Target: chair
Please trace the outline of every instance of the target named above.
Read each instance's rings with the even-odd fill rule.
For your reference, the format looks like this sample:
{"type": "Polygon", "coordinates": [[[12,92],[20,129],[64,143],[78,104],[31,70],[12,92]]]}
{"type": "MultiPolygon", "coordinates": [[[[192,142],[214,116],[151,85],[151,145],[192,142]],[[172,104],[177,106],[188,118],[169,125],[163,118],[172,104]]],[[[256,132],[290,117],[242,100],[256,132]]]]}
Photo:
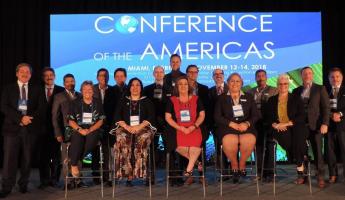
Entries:
{"type": "MultiPolygon", "coordinates": [[[[155,166],[152,170],[151,162],[152,164],[152,160],[151,160],[152,158],[154,163],[154,155],[153,153],[151,157],[151,148],[155,149],[154,148],[154,142],[152,141],[150,146],[148,149],[148,174],[147,176],[149,180],[149,196],[151,199],[152,195],[152,172],[153,170],[155,174],[155,166]]],[[[112,188],[112,198],[116,197],[115,196],[116,179],[116,156],[114,152],[113,157],[112,161],[113,159],[112,173],[113,171],[112,180],[113,181],[112,188]]],[[[157,132],[157,129],[153,126],[150,123],[149,128],[153,131],[154,135],[154,137],[157,132]]],[[[117,125],[114,129],[110,130],[109,134],[114,135],[115,135],[115,131],[121,126],[117,125]]],[[[113,152],[115,151],[111,151],[113,152]]]]}
{"type": "MultiPolygon", "coordinates": [[[[100,169],[97,171],[95,172],[99,172],[100,175],[98,176],[88,176],[74,177],[70,175],[69,174],[69,168],[70,162],[69,153],[70,143],[67,143],[66,148],[66,158],[63,162],[63,164],[66,170],[65,185],[65,197],[67,200],[68,188],[68,180],[71,179],[98,179],[96,178],[100,179],[101,185],[101,196],[103,199],[104,195],[103,174],[103,154],[102,145],[100,141],[99,141],[97,145],[99,147],[100,161],[99,160],[100,165],[100,169]]],[[[88,170],[80,170],[80,174],[94,172],[96,171],[88,170]]]]}
{"type": "MultiPolygon", "coordinates": [[[[181,172],[184,170],[170,170],[170,154],[171,153],[167,152],[166,157],[166,198],[170,197],[169,196],[169,180],[175,178],[182,178],[185,176],[181,175],[176,175],[172,176],[171,177],[170,172],[181,172]]],[[[201,178],[204,180],[203,183],[203,196],[205,199],[206,195],[206,191],[205,174],[205,165],[204,150],[205,149],[201,148],[202,166],[203,170],[202,171],[202,175],[193,175],[190,177],[197,178],[201,178]]]]}
{"type": "MultiPolygon", "coordinates": [[[[262,173],[261,173],[263,176],[263,171],[266,170],[273,170],[273,191],[274,197],[276,194],[276,183],[277,169],[280,169],[276,167],[276,162],[277,156],[276,158],[277,147],[279,143],[278,142],[275,138],[270,141],[267,142],[273,142],[274,146],[273,155],[274,159],[273,160],[273,169],[268,168],[264,168],[264,161],[262,164],[262,173]]],[[[309,191],[310,195],[312,195],[311,175],[311,167],[310,158],[308,154],[307,156],[306,154],[305,159],[307,162],[307,173],[308,174],[304,175],[308,177],[309,191]]],[[[309,140],[306,140],[307,152],[309,152],[310,144],[309,140]]],[[[265,150],[263,152],[263,160],[265,160],[265,151],[267,147],[266,146],[266,137],[264,142],[265,146],[265,150]]],[[[286,171],[282,169],[281,169],[282,171],[286,171]]],[[[287,175],[287,172],[284,173],[287,175]]]]}
{"type": "MultiPolygon", "coordinates": [[[[220,192],[220,196],[223,196],[223,177],[233,177],[233,175],[231,174],[223,174],[224,171],[223,166],[224,168],[223,159],[223,145],[221,145],[220,160],[220,192]]],[[[256,181],[257,190],[257,194],[258,196],[260,195],[260,191],[259,184],[258,175],[257,171],[258,171],[256,159],[257,158],[256,153],[256,148],[254,148],[254,157],[256,158],[253,158],[253,153],[251,156],[251,167],[249,168],[252,174],[253,172],[253,160],[255,160],[255,174],[253,175],[246,175],[249,176],[254,176],[256,181]]]]}

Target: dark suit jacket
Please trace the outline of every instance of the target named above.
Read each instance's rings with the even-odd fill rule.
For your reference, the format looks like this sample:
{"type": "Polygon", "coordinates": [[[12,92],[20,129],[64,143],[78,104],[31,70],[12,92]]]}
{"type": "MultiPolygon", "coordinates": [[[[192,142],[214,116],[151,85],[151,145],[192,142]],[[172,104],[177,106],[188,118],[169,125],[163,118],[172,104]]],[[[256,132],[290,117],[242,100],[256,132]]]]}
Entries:
{"type": "Polygon", "coordinates": [[[165,106],[167,99],[166,94],[163,88],[162,95],[162,99],[158,99],[154,98],[154,89],[156,89],[156,83],[154,83],[144,87],[144,96],[145,96],[150,99],[153,104],[155,108],[156,125],[157,125],[158,132],[162,133],[166,124],[165,121],[165,106]]]}
{"type": "MultiPolygon", "coordinates": [[[[64,135],[65,127],[68,126],[68,114],[70,109],[69,106],[73,99],[69,96],[65,89],[64,91],[57,94],[54,97],[52,109],[52,122],[54,129],[54,133],[55,137],[62,136],[64,135]]],[[[80,97],[82,95],[81,94],[77,92],[75,93],[76,98],[80,97]]]]}
{"type": "MultiPolygon", "coordinates": [[[[345,114],[345,88],[344,84],[342,84],[339,90],[337,98],[337,107],[334,111],[334,109],[331,110],[331,113],[338,112],[342,112],[344,116],[345,114]]],[[[329,130],[332,131],[344,131],[345,129],[345,122],[344,118],[345,116],[341,117],[341,122],[335,122],[332,120],[330,120],[330,125],[329,130]]],[[[332,100],[333,97],[332,90],[333,89],[329,87],[328,90],[329,95],[332,100]]]]}
{"type": "MultiPolygon", "coordinates": [[[[297,131],[301,133],[299,134],[305,134],[306,130],[305,117],[304,105],[303,102],[300,97],[289,93],[288,97],[287,108],[287,109],[289,120],[293,122],[292,131],[297,131]]],[[[267,105],[270,105],[264,107],[264,114],[265,114],[264,118],[270,126],[271,128],[273,123],[279,123],[278,112],[278,95],[277,95],[270,97],[268,100],[267,105]]]]}
{"type": "MultiPolygon", "coordinates": [[[[209,89],[209,116],[210,114],[209,121],[209,126],[212,132],[216,127],[216,125],[214,119],[214,108],[217,101],[220,95],[217,95],[217,91],[216,86],[214,86],[209,89]]],[[[226,94],[228,91],[228,87],[226,83],[224,83],[224,89],[222,94],[226,94]]]]}
{"type": "Polygon", "coordinates": [[[168,97],[173,96],[173,87],[172,85],[174,81],[175,83],[176,78],[182,76],[187,75],[185,74],[179,70],[174,72],[173,71],[169,73],[164,76],[163,85],[163,87],[168,97]]]}
{"type": "Polygon", "coordinates": [[[47,100],[45,92],[45,86],[43,86],[44,101],[45,109],[45,117],[43,117],[42,122],[43,134],[48,134],[50,136],[54,136],[54,128],[52,122],[52,108],[55,95],[66,90],[62,87],[57,85],[54,85],[54,89],[53,90],[52,95],[49,101],[47,100]]]}
{"type": "MultiPolygon", "coordinates": [[[[1,110],[5,118],[4,119],[3,127],[2,128],[4,136],[17,136],[21,127],[20,123],[23,116],[21,112],[18,109],[18,101],[20,97],[20,92],[18,84],[16,83],[5,86],[2,92],[1,106],[1,110]]],[[[39,86],[34,85],[29,82],[28,89],[28,99],[27,112],[27,116],[32,116],[33,118],[32,123],[26,126],[28,130],[29,134],[36,135],[42,131],[41,126],[41,121],[43,116],[44,110],[44,98],[42,91],[39,86]]]]}
{"type": "Polygon", "coordinates": [[[106,118],[104,124],[110,127],[114,124],[114,115],[116,111],[116,107],[118,103],[124,96],[126,92],[127,88],[126,84],[123,89],[120,89],[119,86],[115,85],[116,86],[111,86],[107,89],[104,97],[104,101],[103,105],[104,111],[106,118]]]}
{"type": "Polygon", "coordinates": [[[209,130],[209,126],[212,116],[210,114],[209,101],[208,86],[198,83],[197,82],[198,92],[198,96],[200,99],[204,107],[205,111],[205,121],[204,123],[209,130]]]}
{"type": "MultiPolygon", "coordinates": [[[[93,87],[94,93],[93,97],[98,99],[101,100],[101,95],[99,87],[99,84],[95,84],[93,87]]],[[[105,91],[106,94],[107,90],[111,87],[108,85],[107,89],[105,91]]]]}
{"type": "MultiPolygon", "coordinates": [[[[329,125],[330,108],[330,104],[328,95],[325,87],[317,84],[313,83],[310,89],[310,94],[308,106],[307,111],[307,115],[309,126],[311,130],[315,130],[319,129],[322,124],[329,125]]],[[[301,86],[293,90],[293,95],[299,96],[300,97],[305,87],[301,86]]]]}

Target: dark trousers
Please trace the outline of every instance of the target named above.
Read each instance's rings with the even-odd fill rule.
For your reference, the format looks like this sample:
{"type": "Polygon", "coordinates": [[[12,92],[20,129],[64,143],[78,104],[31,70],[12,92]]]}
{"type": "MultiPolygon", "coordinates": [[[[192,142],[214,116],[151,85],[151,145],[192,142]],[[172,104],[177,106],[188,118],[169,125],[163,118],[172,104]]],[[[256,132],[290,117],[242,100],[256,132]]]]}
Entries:
{"type": "MultiPolygon", "coordinates": [[[[109,159],[110,153],[110,147],[112,147],[114,145],[109,143],[110,136],[107,131],[106,131],[102,137],[101,136],[101,140],[103,155],[103,176],[104,180],[111,180],[111,176],[110,178],[109,173],[110,175],[109,171],[110,157],[109,159]]],[[[91,173],[95,176],[99,175],[98,171],[97,173],[96,171],[100,169],[100,155],[99,148],[95,148],[93,152],[92,153],[92,163],[91,168],[93,172],[91,173]]]]}
{"type": "Polygon", "coordinates": [[[321,131],[314,130],[310,130],[309,128],[309,139],[311,143],[312,151],[313,149],[314,160],[318,176],[320,177],[324,177],[325,171],[324,162],[324,158],[322,152],[323,143],[322,138],[323,140],[323,135],[319,132],[321,131]]]}
{"type": "Polygon", "coordinates": [[[71,136],[71,143],[69,151],[69,156],[71,161],[71,165],[73,166],[77,166],[79,161],[88,153],[93,151],[96,147],[99,141],[100,137],[100,132],[96,131],[94,131],[85,136],[82,135],[78,133],[73,133],[71,136]]]}
{"type": "Polygon", "coordinates": [[[266,175],[273,174],[273,171],[268,169],[273,169],[274,155],[274,143],[272,143],[272,134],[269,127],[263,125],[263,121],[259,120],[256,124],[257,133],[256,140],[256,157],[258,169],[258,173],[261,173],[262,169],[263,166],[265,170],[263,172],[264,177],[266,175]],[[265,150],[265,159],[263,162],[263,154],[265,150]]]}
{"type": "Polygon", "coordinates": [[[288,128],[287,131],[282,132],[278,132],[274,130],[273,134],[273,138],[275,138],[278,142],[281,147],[286,150],[288,154],[291,155],[292,159],[294,158],[296,162],[297,166],[301,166],[303,164],[304,160],[304,156],[306,155],[307,149],[306,141],[307,137],[307,133],[301,131],[297,132],[298,131],[294,132],[292,128],[288,128]]]}
{"type": "Polygon", "coordinates": [[[50,133],[47,133],[47,135],[40,135],[38,138],[37,143],[38,150],[37,152],[39,155],[39,170],[40,180],[41,184],[47,184],[51,183],[55,184],[58,183],[61,172],[62,165],[61,164],[61,158],[60,143],[52,136],[48,135],[50,133]]]}
{"type": "Polygon", "coordinates": [[[345,174],[345,130],[341,130],[343,131],[332,132],[331,130],[328,134],[327,139],[326,145],[327,143],[327,158],[328,162],[329,174],[331,176],[336,176],[338,175],[337,162],[337,157],[341,156],[343,167],[343,174],[345,174]],[[337,154],[337,147],[339,147],[340,153],[341,154],[337,154]]]}
{"type": "Polygon", "coordinates": [[[36,136],[29,133],[25,127],[20,129],[20,130],[17,136],[4,136],[4,142],[3,146],[4,150],[4,154],[2,178],[2,186],[4,191],[11,191],[16,182],[16,177],[18,162],[19,155],[21,155],[20,160],[21,165],[20,168],[20,173],[21,175],[18,181],[18,185],[21,187],[27,187],[29,179],[31,168],[31,164],[33,156],[33,152],[36,138],[36,136]]]}

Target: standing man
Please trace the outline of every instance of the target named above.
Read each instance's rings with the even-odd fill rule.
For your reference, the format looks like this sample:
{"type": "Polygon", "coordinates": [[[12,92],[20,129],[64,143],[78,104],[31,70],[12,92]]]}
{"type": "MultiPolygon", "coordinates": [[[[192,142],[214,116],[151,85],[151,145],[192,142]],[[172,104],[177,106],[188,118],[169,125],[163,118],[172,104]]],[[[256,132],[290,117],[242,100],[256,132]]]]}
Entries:
{"type": "Polygon", "coordinates": [[[345,110],[345,88],[343,82],[343,74],[340,68],[332,68],[329,73],[328,78],[329,76],[330,87],[328,91],[330,98],[330,103],[331,111],[330,118],[329,131],[327,139],[327,151],[329,174],[329,183],[334,184],[337,180],[338,173],[337,164],[337,158],[341,157],[342,162],[343,166],[343,176],[345,173],[345,122],[344,118],[345,110]],[[340,155],[339,153],[337,157],[336,146],[338,146],[340,150],[340,155]]]}
{"type": "MultiPolygon", "coordinates": [[[[177,54],[172,54],[170,57],[170,66],[172,70],[172,71],[164,76],[163,83],[163,90],[166,95],[167,99],[173,96],[173,91],[175,84],[176,79],[181,76],[185,76],[185,74],[180,71],[181,63],[181,57],[177,54]]],[[[175,170],[175,162],[180,160],[183,162],[184,157],[176,157],[175,149],[175,144],[170,141],[176,141],[176,139],[171,137],[169,134],[165,134],[167,137],[167,143],[166,147],[168,153],[169,151],[170,155],[170,161],[169,161],[171,170],[175,170]],[[179,159],[176,158],[181,158],[179,159]]],[[[181,186],[185,183],[184,182],[181,178],[176,178],[178,179],[171,179],[170,185],[173,186],[181,186]]],[[[181,175],[174,172],[172,172],[171,175],[181,175]]],[[[181,161],[180,164],[181,170],[183,166],[181,166],[181,161]]]]}
{"type": "MultiPolygon", "coordinates": [[[[217,101],[219,96],[228,92],[228,85],[225,83],[224,78],[224,71],[221,69],[215,69],[213,72],[213,78],[215,85],[209,89],[209,97],[210,101],[209,105],[210,113],[209,122],[210,122],[209,126],[212,133],[215,146],[216,162],[215,160],[216,168],[219,169],[220,167],[220,159],[219,161],[220,156],[220,152],[221,142],[218,141],[218,138],[216,134],[215,136],[216,130],[216,125],[214,119],[214,107],[217,101]]],[[[229,163],[225,155],[223,158],[223,163],[225,166],[229,166],[229,163]]],[[[230,179],[227,177],[223,177],[223,181],[224,180],[230,179]]]]}
{"type": "MultiPolygon", "coordinates": [[[[154,83],[151,84],[145,87],[144,88],[144,95],[148,97],[153,103],[155,108],[156,114],[156,118],[155,119],[156,123],[157,133],[154,138],[154,145],[155,149],[150,152],[155,153],[156,162],[155,165],[163,164],[164,156],[161,156],[159,146],[159,141],[160,135],[162,136],[164,147],[166,147],[166,136],[163,134],[165,129],[165,109],[164,111],[166,99],[165,93],[163,90],[163,84],[164,74],[165,76],[164,68],[161,66],[156,66],[153,72],[154,80],[155,78],[154,83]]],[[[153,176],[151,180],[155,180],[153,176]]],[[[163,166],[165,165],[160,165],[163,166]]]]}
{"type": "MultiPolygon", "coordinates": [[[[274,147],[272,143],[266,143],[269,134],[267,130],[269,130],[271,125],[266,124],[262,116],[264,116],[264,108],[269,98],[277,94],[278,92],[277,88],[267,85],[267,74],[265,70],[260,69],[255,72],[255,78],[257,86],[249,90],[248,93],[252,94],[256,103],[258,109],[261,115],[261,117],[255,124],[257,132],[256,149],[257,153],[258,169],[259,174],[261,175],[262,167],[272,169],[274,160],[272,160],[273,156],[274,147]],[[265,152],[267,156],[265,156],[265,161],[263,161],[263,151],[265,150],[265,146],[267,147],[265,152]],[[263,165],[264,162],[264,167],[263,165]]],[[[265,181],[269,182],[272,180],[273,172],[266,170],[262,174],[265,181]]]]}
{"type": "Polygon", "coordinates": [[[21,155],[20,161],[21,165],[20,173],[21,175],[18,181],[19,189],[20,193],[26,193],[30,175],[32,156],[37,135],[42,130],[40,126],[42,115],[44,111],[43,95],[39,87],[29,83],[32,73],[32,69],[30,65],[26,63],[20,63],[16,68],[17,83],[16,83],[5,86],[2,92],[1,106],[1,110],[4,116],[5,116],[2,130],[4,138],[4,145],[3,143],[4,152],[2,178],[2,190],[0,193],[0,198],[4,198],[10,194],[16,182],[16,176],[19,156],[21,155]]]}
{"type": "Polygon", "coordinates": [[[303,101],[306,115],[306,123],[308,127],[309,131],[309,139],[311,143],[312,148],[317,171],[318,185],[321,189],[325,187],[324,175],[325,171],[324,164],[324,157],[322,153],[323,145],[323,135],[328,132],[329,119],[330,113],[330,107],[329,98],[325,87],[317,84],[313,83],[313,71],[311,67],[308,66],[301,69],[301,76],[303,83],[303,85],[293,90],[293,94],[299,96],[303,101]]]}
{"type": "Polygon", "coordinates": [[[172,54],[170,58],[170,66],[172,69],[172,71],[170,73],[166,74],[163,81],[164,83],[164,89],[168,97],[173,95],[173,89],[175,85],[175,80],[179,77],[185,75],[187,75],[180,71],[181,63],[181,57],[177,54],[172,54]]]}
{"type": "Polygon", "coordinates": [[[60,145],[55,139],[54,130],[52,123],[52,108],[54,96],[59,93],[64,91],[64,88],[55,84],[55,70],[49,67],[45,67],[42,71],[42,79],[44,83],[44,88],[43,86],[45,96],[44,101],[45,111],[44,116],[42,119],[42,123],[43,129],[42,134],[38,137],[38,141],[37,146],[39,157],[39,168],[40,182],[39,189],[43,189],[48,186],[56,186],[59,179],[60,173],[59,165],[60,145]]]}
{"type": "MultiPolygon", "coordinates": [[[[66,147],[67,147],[68,138],[65,138],[65,129],[68,125],[68,121],[67,117],[69,112],[69,104],[75,99],[81,97],[80,93],[75,91],[75,80],[73,74],[67,74],[63,77],[64,87],[64,91],[57,94],[54,97],[52,108],[52,122],[54,129],[54,134],[57,141],[61,146],[60,156],[57,156],[61,159],[55,162],[58,167],[59,171],[58,174],[60,174],[61,167],[63,162],[67,156],[67,151],[66,147]]],[[[65,177],[67,173],[67,169],[65,167],[63,170],[63,176],[65,177]]],[[[69,182],[67,187],[72,188],[72,186],[69,182]]],[[[57,179],[61,178],[57,175],[57,179]]]]}
{"type": "MultiPolygon", "coordinates": [[[[110,88],[108,84],[109,78],[109,73],[107,69],[103,68],[102,68],[97,71],[97,79],[98,83],[93,86],[94,94],[94,98],[97,99],[101,100],[103,106],[103,110],[109,109],[105,106],[111,104],[112,99],[109,99],[110,95],[106,94],[110,92],[110,88]]],[[[109,151],[110,147],[109,138],[109,134],[111,123],[111,122],[106,119],[105,120],[102,126],[103,132],[101,138],[102,147],[103,153],[104,171],[103,176],[104,180],[108,186],[113,182],[110,181],[109,172],[109,162],[110,158],[108,157],[110,156],[109,151]]],[[[99,149],[96,149],[92,154],[92,170],[98,170],[100,167],[99,163],[100,159],[99,154],[99,149]]],[[[100,178],[96,178],[93,180],[95,184],[99,184],[100,178]]],[[[99,176],[99,172],[93,172],[94,177],[95,176],[99,176]]]]}

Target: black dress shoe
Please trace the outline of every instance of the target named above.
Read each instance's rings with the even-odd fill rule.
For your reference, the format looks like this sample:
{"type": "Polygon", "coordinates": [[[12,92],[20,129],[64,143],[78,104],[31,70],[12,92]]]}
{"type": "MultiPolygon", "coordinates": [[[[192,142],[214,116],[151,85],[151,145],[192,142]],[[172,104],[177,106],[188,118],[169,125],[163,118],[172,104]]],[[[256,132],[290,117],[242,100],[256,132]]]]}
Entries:
{"type": "Polygon", "coordinates": [[[127,180],[126,183],[126,187],[133,187],[132,181],[131,180],[127,180]]]}
{"type": "Polygon", "coordinates": [[[20,186],[19,191],[20,193],[24,194],[28,192],[27,187],[28,186],[20,186]]]}
{"type": "Polygon", "coordinates": [[[83,182],[81,181],[80,181],[76,183],[76,188],[88,188],[89,186],[83,182]]]}
{"type": "Polygon", "coordinates": [[[0,191],[0,198],[5,198],[12,192],[10,191],[6,191],[2,190],[4,191],[0,191]]]}

